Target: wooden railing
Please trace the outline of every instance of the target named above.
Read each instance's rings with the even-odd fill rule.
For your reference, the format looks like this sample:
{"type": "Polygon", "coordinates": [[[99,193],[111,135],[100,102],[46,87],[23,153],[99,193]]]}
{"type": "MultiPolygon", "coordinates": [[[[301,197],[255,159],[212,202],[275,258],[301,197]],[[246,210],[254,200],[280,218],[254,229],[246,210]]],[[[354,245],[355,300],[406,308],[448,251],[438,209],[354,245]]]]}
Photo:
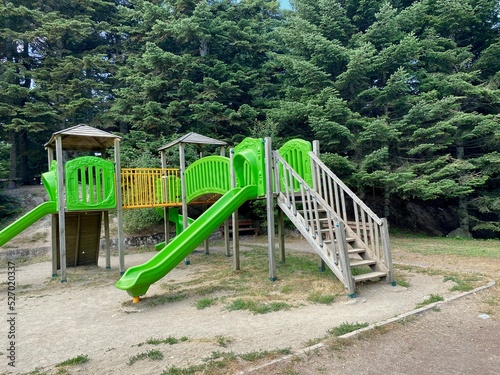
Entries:
{"type": "Polygon", "coordinates": [[[310,186],[304,180],[278,153],[273,152],[276,165],[275,172],[275,190],[277,194],[277,200],[280,207],[310,244],[344,285],[349,294],[354,293],[354,282],[349,264],[347,245],[344,224],[340,216],[331,209],[326,201],[310,186]],[[321,222],[326,219],[326,226],[321,222]]]}
{"type": "Polygon", "coordinates": [[[386,219],[380,218],[326,166],[312,151],[310,155],[312,167],[314,189],[318,192],[335,213],[350,229],[373,253],[373,254],[389,268],[392,268],[388,227],[386,219]]]}

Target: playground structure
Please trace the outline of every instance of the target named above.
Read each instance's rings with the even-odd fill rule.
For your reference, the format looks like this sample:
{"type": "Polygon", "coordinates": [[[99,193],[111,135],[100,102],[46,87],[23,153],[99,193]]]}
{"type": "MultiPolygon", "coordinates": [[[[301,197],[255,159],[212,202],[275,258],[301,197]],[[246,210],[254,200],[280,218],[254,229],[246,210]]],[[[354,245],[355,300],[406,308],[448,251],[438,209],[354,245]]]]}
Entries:
{"type": "Polygon", "coordinates": [[[278,226],[279,260],[285,263],[284,228],[285,214],[319,255],[319,268],[328,266],[344,285],[347,293],[353,297],[357,282],[381,278],[393,284],[393,275],[387,221],[378,217],[331,171],[319,159],[319,143],[295,139],[288,142],[278,150],[271,150],[271,138],[261,139],[246,138],[230,152],[230,157],[224,157],[225,143],[193,133],[184,136],[160,149],[162,168],[121,169],[119,154],[120,137],[85,125],[79,125],[53,134],[51,140],[45,145],[49,152],[50,171],[41,175],[50,200],[36,208],[0,232],[0,246],[48,213],[52,215],[52,232],[53,276],[61,269],[61,282],[66,281],[66,266],[97,264],[102,221],[105,233],[106,268],[110,269],[109,230],[109,211],[115,210],[118,224],[118,245],[120,277],[116,284],[117,288],[126,290],[136,303],[147,291],[150,285],[163,277],[184,259],[188,263],[189,254],[223,224],[227,255],[229,255],[229,227],[227,219],[232,215],[233,227],[234,268],[239,270],[238,226],[238,208],[247,200],[266,199],[267,205],[269,267],[269,280],[276,280],[274,206],[278,205],[278,226]],[[156,207],[165,217],[165,242],[156,246],[159,252],[146,263],[125,269],[123,244],[122,209],[156,207]],[[185,169],[184,148],[185,143],[214,144],[221,147],[221,155],[202,157],[185,169]],[[63,149],[99,153],[103,156],[109,146],[114,146],[114,163],[95,156],[82,156],[68,161],[63,165],[63,149]],[[165,150],[175,145],[179,146],[180,168],[166,168],[165,150]],[[211,205],[198,219],[190,220],[187,216],[187,204],[211,205]],[[175,222],[177,235],[170,241],[169,221],[175,222]],[[367,272],[353,276],[353,267],[365,267],[367,272]],[[178,207],[182,207],[182,215],[177,214],[178,207]]]}

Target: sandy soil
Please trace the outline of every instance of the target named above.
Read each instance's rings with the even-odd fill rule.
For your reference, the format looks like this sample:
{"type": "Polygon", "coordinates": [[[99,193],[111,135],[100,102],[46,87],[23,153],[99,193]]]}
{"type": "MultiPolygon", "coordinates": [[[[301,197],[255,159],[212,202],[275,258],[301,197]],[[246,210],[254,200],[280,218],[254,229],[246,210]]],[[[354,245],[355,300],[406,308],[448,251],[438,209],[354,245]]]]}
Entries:
{"type": "MultiPolygon", "coordinates": [[[[328,330],[345,322],[358,322],[377,323],[411,310],[431,294],[437,294],[449,299],[459,292],[449,292],[452,282],[443,282],[442,276],[429,276],[418,273],[406,273],[410,287],[392,286],[382,283],[362,285],[356,299],[343,298],[331,305],[304,303],[301,307],[257,316],[247,311],[225,311],[219,305],[198,311],[191,299],[160,305],[149,304],[147,298],[135,305],[130,304],[130,298],[126,293],[115,288],[113,283],[118,279],[117,259],[113,258],[114,270],[107,271],[100,267],[82,267],[68,270],[68,283],[62,284],[50,277],[51,264],[47,261],[26,266],[18,265],[16,269],[16,336],[16,367],[14,373],[20,373],[41,369],[48,371],[58,363],[81,354],[88,355],[89,361],[83,365],[71,367],[71,373],[94,374],[159,374],[170,366],[186,367],[202,363],[215,352],[232,352],[236,354],[287,348],[297,352],[307,346],[309,341],[325,336],[328,330]],[[160,361],[141,360],[129,366],[130,358],[151,349],[160,350],[165,357],[160,361]],[[172,345],[143,345],[149,338],[188,337],[187,341],[172,345]],[[226,348],[220,345],[220,337],[227,343],[226,348]]],[[[162,280],[188,281],[208,270],[193,264],[189,266],[180,265],[162,280]]],[[[154,253],[140,253],[126,256],[126,266],[139,264],[150,258],[154,253]]],[[[0,326],[0,335],[5,347],[9,327],[5,318],[0,326]]],[[[7,313],[7,292],[4,282],[0,302],[5,317],[7,313]]],[[[158,282],[149,289],[148,296],[162,295],[165,291],[158,282]]],[[[0,358],[1,368],[9,372],[7,352],[3,352],[0,358]]],[[[295,239],[288,246],[305,249],[307,245],[295,239]]],[[[0,280],[7,280],[7,270],[5,266],[0,272],[0,280]]],[[[297,373],[312,373],[301,368],[297,373]]],[[[247,367],[251,368],[256,364],[248,363],[247,367]]],[[[274,373],[267,369],[263,373],[274,373]]],[[[210,251],[224,251],[220,248],[210,251]]]]}

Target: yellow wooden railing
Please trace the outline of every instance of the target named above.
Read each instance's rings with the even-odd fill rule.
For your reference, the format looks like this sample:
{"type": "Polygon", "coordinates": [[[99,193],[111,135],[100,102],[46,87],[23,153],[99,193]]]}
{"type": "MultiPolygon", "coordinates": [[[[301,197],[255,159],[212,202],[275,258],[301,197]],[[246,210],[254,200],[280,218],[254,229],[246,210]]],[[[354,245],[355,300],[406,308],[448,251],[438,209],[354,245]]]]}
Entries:
{"type": "Polygon", "coordinates": [[[159,207],[177,206],[181,205],[181,186],[179,176],[179,169],[175,168],[123,168],[121,171],[122,197],[122,204],[123,208],[136,208],[159,207]]]}

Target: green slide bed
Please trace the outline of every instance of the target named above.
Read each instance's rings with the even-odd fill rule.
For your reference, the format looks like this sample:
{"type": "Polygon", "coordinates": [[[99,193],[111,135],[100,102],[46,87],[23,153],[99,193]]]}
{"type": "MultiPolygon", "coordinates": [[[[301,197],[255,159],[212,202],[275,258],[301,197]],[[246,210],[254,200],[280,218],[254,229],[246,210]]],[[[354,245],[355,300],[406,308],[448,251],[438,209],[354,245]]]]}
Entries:
{"type": "Polygon", "coordinates": [[[137,298],[145,294],[151,284],[157,281],[163,277],[185,258],[204,240],[215,230],[238,208],[246,201],[257,197],[257,186],[252,185],[241,188],[235,188],[230,190],[225,194],[186,229],[176,237],[157,254],[147,262],[141,265],[130,267],[116,283],[118,289],[126,290],[131,297],[137,298]]]}
{"type": "Polygon", "coordinates": [[[32,210],[8,226],[0,232],[0,246],[2,246],[16,236],[47,214],[53,214],[57,212],[57,202],[53,201],[49,201],[44,203],[43,203],[32,210]]]}

